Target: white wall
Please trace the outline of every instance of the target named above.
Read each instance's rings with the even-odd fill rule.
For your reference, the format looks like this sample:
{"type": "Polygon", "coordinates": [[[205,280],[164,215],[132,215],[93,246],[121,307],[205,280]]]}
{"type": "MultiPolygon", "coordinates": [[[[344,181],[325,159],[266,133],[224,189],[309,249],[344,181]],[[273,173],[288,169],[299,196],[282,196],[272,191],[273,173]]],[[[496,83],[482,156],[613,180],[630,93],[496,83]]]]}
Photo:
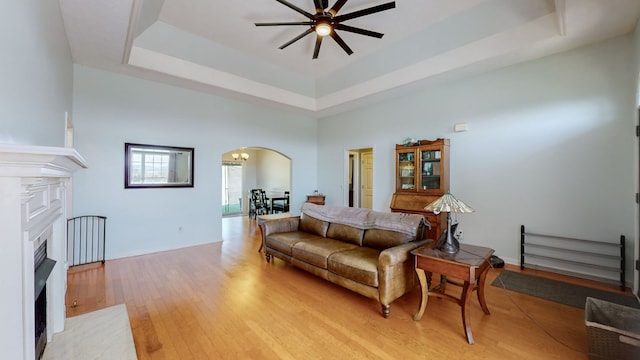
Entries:
{"type": "Polygon", "coordinates": [[[595,240],[618,241],[620,234],[626,235],[629,246],[627,259],[633,259],[635,173],[634,168],[635,84],[632,36],[626,36],[591,46],[506,68],[479,76],[432,87],[408,97],[320,120],[318,151],[318,186],[326,193],[328,204],[342,204],[346,149],[374,146],[374,210],[388,211],[395,184],[394,146],[405,138],[432,139],[442,137],[451,139],[451,192],[476,209],[476,213],[461,215],[460,220],[465,232],[465,242],[489,246],[495,249],[497,255],[514,262],[519,259],[519,226],[524,223],[530,231],[595,240]],[[453,125],[462,122],[468,123],[469,132],[453,133],[453,125]]]}
{"type": "Polygon", "coordinates": [[[72,102],[72,60],[63,24],[58,1],[21,0],[4,2],[0,13],[2,54],[0,60],[0,143],[10,143],[51,146],[64,146],[65,111],[70,111],[72,102]]]}
{"type": "Polygon", "coordinates": [[[283,196],[284,191],[290,191],[290,180],[291,160],[288,158],[278,153],[271,151],[261,150],[256,152],[258,157],[256,183],[258,188],[262,188],[266,191],[268,196],[275,195],[283,196]]]}
{"type": "Polygon", "coordinates": [[[299,201],[292,204],[294,210],[299,209],[306,194],[316,186],[316,121],[309,118],[148,81],[96,70],[77,65],[74,69],[74,119],[76,148],[89,163],[89,169],[78,172],[74,178],[74,215],[95,214],[107,216],[107,258],[114,258],[158,251],[221,240],[221,161],[223,153],[239,147],[259,147],[273,149],[292,158],[299,165],[292,169],[292,196],[299,201]],[[124,142],[191,147],[195,147],[195,187],[176,189],[123,189],[124,142]]]}

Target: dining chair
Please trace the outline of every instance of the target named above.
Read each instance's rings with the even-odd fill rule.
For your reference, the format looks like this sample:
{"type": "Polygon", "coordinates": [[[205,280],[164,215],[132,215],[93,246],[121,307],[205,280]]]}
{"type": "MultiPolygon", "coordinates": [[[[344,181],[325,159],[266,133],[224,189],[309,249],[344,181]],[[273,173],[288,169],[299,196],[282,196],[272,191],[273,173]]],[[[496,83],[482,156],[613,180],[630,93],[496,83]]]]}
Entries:
{"type": "Polygon", "coordinates": [[[281,212],[289,212],[290,204],[290,194],[289,190],[284,192],[284,196],[282,199],[278,200],[274,200],[273,204],[272,209],[271,208],[272,213],[281,212]]]}
{"type": "Polygon", "coordinates": [[[250,197],[250,206],[249,217],[256,219],[257,215],[261,215],[268,214],[269,210],[268,211],[269,206],[267,202],[266,195],[265,191],[261,189],[252,189],[250,197]]]}

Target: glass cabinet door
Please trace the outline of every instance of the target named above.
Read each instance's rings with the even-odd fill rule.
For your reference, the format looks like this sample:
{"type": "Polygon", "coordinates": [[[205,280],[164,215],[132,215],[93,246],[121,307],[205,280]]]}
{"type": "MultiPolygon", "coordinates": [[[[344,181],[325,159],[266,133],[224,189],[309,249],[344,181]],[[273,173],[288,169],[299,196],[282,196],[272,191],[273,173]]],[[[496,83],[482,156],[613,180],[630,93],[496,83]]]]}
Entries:
{"type": "Polygon", "coordinates": [[[397,176],[397,191],[416,191],[416,161],[415,156],[416,154],[414,148],[406,151],[398,151],[397,168],[398,173],[397,176]]]}
{"type": "Polygon", "coordinates": [[[421,190],[440,190],[441,186],[441,150],[437,149],[421,149],[421,159],[420,170],[421,176],[420,180],[421,190]]]}

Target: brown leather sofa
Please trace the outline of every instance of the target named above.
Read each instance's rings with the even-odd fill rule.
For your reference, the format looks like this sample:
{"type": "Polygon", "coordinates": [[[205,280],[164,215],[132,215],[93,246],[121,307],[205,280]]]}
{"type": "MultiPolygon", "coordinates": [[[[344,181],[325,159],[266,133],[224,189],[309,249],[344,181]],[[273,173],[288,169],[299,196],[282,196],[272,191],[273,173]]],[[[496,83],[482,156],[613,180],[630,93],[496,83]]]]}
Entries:
{"type": "Polygon", "coordinates": [[[422,215],[378,212],[367,209],[325,206],[304,203],[300,217],[269,220],[263,223],[266,261],[276,257],[322,278],[380,302],[383,316],[388,318],[390,311],[390,305],[393,301],[414,288],[417,283],[414,267],[414,261],[410,251],[433,241],[422,237],[429,225],[422,215]]]}

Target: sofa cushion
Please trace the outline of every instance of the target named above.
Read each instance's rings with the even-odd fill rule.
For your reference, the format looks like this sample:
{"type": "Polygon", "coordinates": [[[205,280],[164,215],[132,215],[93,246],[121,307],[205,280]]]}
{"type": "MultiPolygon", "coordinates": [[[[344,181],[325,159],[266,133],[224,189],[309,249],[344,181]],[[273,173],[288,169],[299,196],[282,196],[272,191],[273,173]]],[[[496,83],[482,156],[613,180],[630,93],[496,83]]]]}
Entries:
{"type": "Polygon", "coordinates": [[[291,232],[278,233],[270,234],[266,239],[266,246],[282,253],[289,256],[292,256],[292,249],[295,244],[299,242],[318,238],[325,239],[317,235],[299,231],[295,231],[291,232]]]}
{"type": "Polygon", "coordinates": [[[299,226],[299,230],[305,232],[325,237],[329,224],[328,222],[317,219],[303,213],[300,216],[299,226]]]}
{"type": "Polygon", "coordinates": [[[369,229],[365,231],[362,244],[364,246],[382,250],[392,247],[410,242],[415,240],[415,236],[411,236],[406,234],[394,231],[378,229],[369,229]]]}
{"type": "Polygon", "coordinates": [[[327,231],[327,237],[355,244],[361,247],[364,230],[347,225],[340,224],[336,223],[331,223],[327,231]]]}
{"type": "Polygon", "coordinates": [[[333,273],[369,286],[378,287],[378,259],[380,251],[375,249],[364,247],[359,247],[335,253],[329,256],[328,265],[328,270],[333,273]]]}
{"type": "Polygon", "coordinates": [[[327,269],[327,260],[331,254],[348,249],[356,248],[358,246],[337,240],[328,238],[323,238],[317,237],[317,238],[297,243],[293,246],[292,253],[294,258],[321,268],[323,269],[327,269]]]}

